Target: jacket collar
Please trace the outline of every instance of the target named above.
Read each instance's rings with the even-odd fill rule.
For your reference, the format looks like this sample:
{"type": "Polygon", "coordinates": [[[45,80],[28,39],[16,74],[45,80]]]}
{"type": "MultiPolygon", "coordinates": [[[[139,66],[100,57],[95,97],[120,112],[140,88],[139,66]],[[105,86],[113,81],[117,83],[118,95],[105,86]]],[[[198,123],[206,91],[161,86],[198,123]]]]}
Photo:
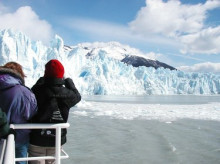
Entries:
{"type": "Polygon", "coordinates": [[[44,76],[44,80],[45,84],[54,85],[64,85],[64,80],[61,78],[53,78],[49,77],[51,78],[45,78],[44,76]]]}
{"type": "Polygon", "coordinates": [[[0,69],[0,74],[8,74],[14,77],[19,79],[21,82],[23,86],[25,84],[24,80],[21,75],[17,72],[11,69],[2,67],[0,69]]]}

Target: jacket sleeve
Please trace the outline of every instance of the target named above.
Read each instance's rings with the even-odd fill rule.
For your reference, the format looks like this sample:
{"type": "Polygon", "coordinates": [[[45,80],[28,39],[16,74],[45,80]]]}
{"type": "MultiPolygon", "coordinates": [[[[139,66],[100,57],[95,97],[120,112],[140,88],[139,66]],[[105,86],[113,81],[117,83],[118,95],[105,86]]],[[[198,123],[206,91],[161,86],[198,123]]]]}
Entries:
{"type": "Polygon", "coordinates": [[[32,91],[29,90],[29,93],[26,93],[25,100],[25,108],[23,114],[23,115],[26,120],[30,120],[37,112],[38,107],[37,106],[37,101],[34,94],[33,95],[32,91]]]}
{"type": "Polygon", "coordinates": [[[68,106],[69,106],[69,108],[73,107],[75,105],[79,102],[81,101],[81,96],[74,84],[72,80],[73,79],[68,78],[66,79],[65,80],[65,86],[69,91],[70,99],[69,99],[66,101],[68,106]]]}
{"type": "Polygon", "coordinates": [[[0,138],[6,136],[9,132],[9,124],[8,124],[6,115],[1,109],[0,107],[0,138]]]}

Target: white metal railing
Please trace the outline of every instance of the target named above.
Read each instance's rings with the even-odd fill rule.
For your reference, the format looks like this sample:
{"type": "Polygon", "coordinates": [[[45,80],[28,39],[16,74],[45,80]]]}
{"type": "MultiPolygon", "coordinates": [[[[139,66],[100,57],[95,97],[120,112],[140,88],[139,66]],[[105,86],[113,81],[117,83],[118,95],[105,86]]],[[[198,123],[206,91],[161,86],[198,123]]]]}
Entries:
{"type": "Polygon", "coordinates": [[[4,139],[0,139],[0,164],[4,163],[3,162],[4,155],[6,144],[6,140],[4,139]]]}
{"type": "Polygon", "coordinates": [[[15,148],[14,135],[12,134],[9,135],[7,139],[7,143],[6,150],[4,157],[4,164],[15,164],[16,161],[28,161],[32,160],[55,159],[55,164],[60,164],[61,159],[64,159],[69,158],[68,154],[62,149],[61,148],[61,129],[63,128],[67,128],[70,126],[69,123],[62,123],[58,124],[11,124],[10,127],[14,129],[56,129],[56,133],[55,156],[47,156],[33,157],[19,158],[15,158],[15,148]],[[62,151],[64,155],[62,157],[61,155],[61,151],[62,151]]]}

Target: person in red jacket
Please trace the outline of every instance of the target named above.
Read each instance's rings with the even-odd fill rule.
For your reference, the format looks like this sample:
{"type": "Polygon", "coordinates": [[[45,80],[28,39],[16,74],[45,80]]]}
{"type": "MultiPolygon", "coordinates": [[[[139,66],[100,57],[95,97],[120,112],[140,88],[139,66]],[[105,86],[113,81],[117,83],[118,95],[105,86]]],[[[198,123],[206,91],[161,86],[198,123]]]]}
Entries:
{"type": "MultiPolygon", "coordinates": [[[[81,96],[73,83],[72,79],[68,78],[64,79],[64,68],[60,61],[53,59],[48,62],[45,66],[45,70],[44,77],[41,77],[32,88],[37,100],[38,107],[38,111],[32,121],[34,123],[63,123],[67,122],[70,108],[77,104],[81,100],[81,96]]],[[[32,130],[30,137],[30,141],[29,154],[30,157],[39,156],[48,156],[54,155],[55,151],[55,129],[41,129],[39,130],[32,130]]],[[[36,161],[29,161],[30,164],[45,164],[53,163],[55,160],[40,160],[36,161]]],[[[67,130],[62,128],[61,135],[61,146],[66,142],[66,136],[67,130]]]]}

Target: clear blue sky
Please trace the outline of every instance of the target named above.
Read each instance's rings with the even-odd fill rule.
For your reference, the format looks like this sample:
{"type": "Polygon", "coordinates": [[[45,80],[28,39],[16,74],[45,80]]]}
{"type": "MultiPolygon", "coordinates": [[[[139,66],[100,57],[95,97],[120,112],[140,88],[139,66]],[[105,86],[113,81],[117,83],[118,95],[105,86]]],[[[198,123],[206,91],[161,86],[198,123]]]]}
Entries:
{"type": "Polygon", "coordinates": [[[220,0],[62,0],[0,0],[0,29],[12,27],[24,32],[34,40],[41,40],[46,43],[56,34],[62,37],[66,45],[73,45],[83,42],[103,42],[116,41],[141,50],[143,53],[150,54],[156,59],[176,67],[185,66],[184,69],[193,70],[206,70],[220,73],[220,0]]]}

